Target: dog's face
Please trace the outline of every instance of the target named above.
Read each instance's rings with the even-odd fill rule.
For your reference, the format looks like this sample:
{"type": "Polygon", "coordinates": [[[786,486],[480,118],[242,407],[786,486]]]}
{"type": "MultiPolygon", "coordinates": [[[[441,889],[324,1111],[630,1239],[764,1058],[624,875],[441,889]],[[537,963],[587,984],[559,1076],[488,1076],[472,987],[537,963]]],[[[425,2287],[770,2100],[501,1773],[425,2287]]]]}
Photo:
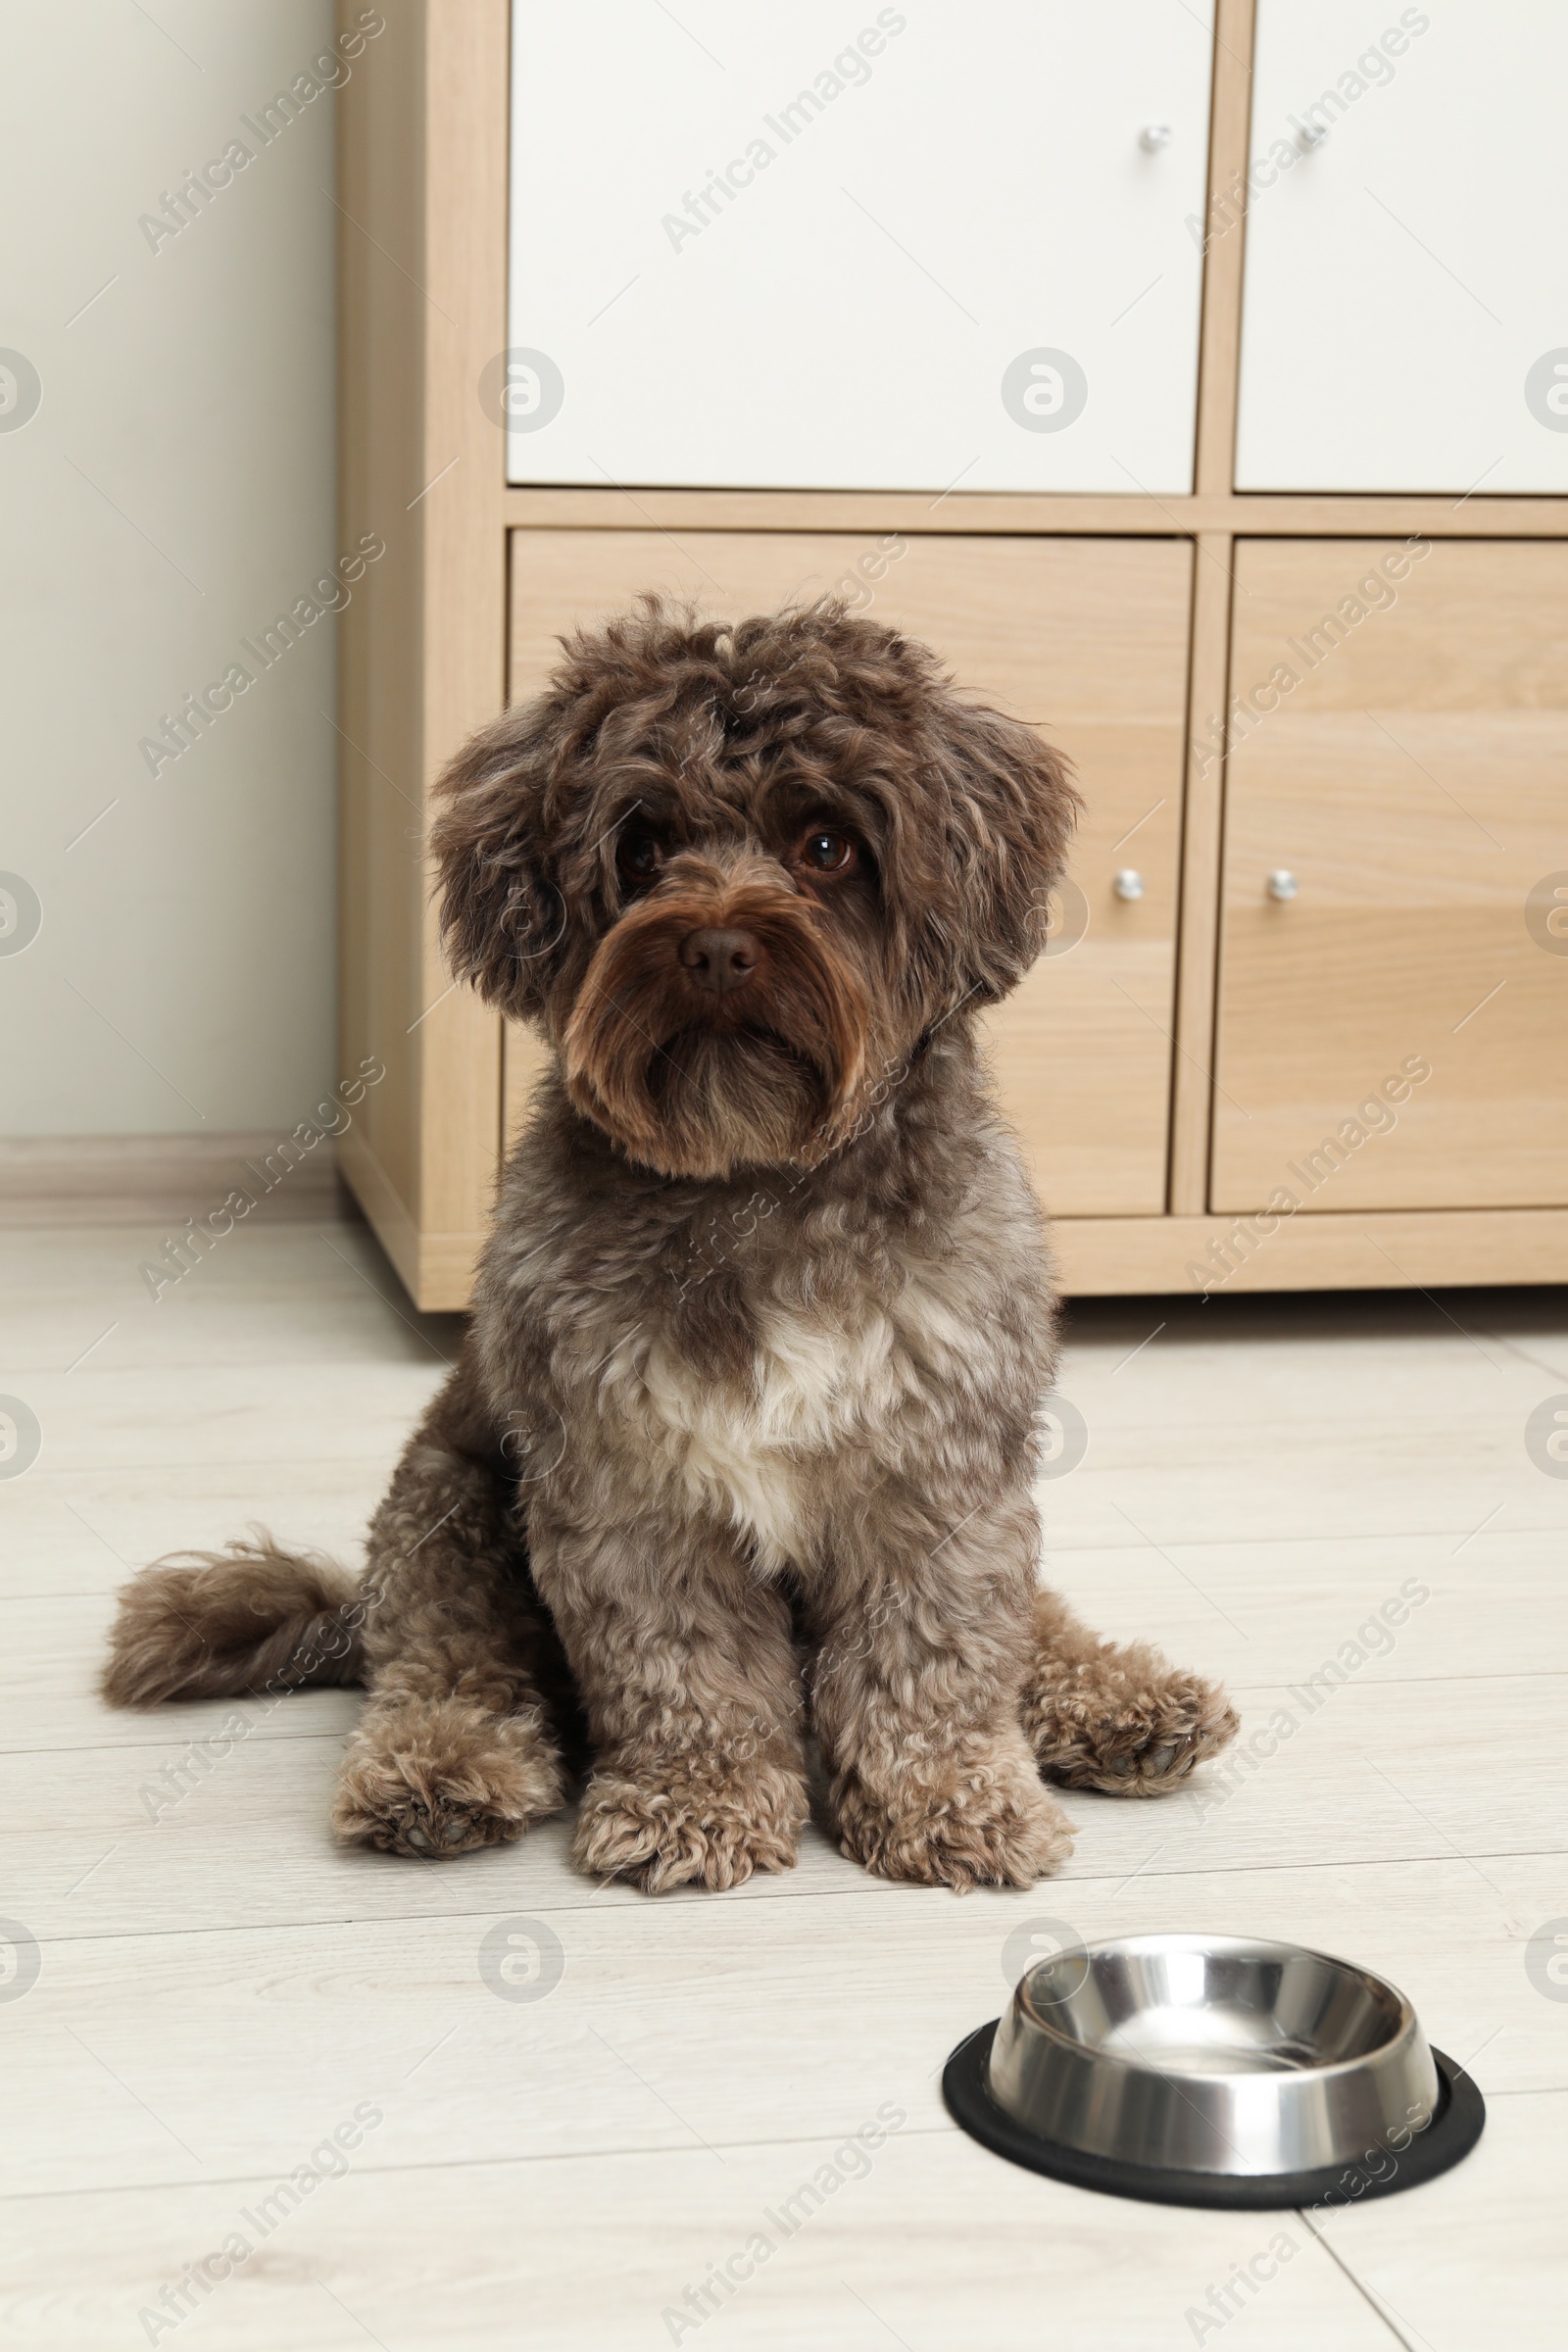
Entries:
{"type": "Polygon", "coordinates": [[[718,1178],[746,1165],[812,1165],[848,1137],[878,1082],[888,1082],[935,1025],[1004,995],[1039,954],[1076,803],[1062,763],[1029,727],[957,700],[926,650],[831,603],[726,627],[648,601],[632,615],[569,640],[548,690],[474,739],[441,781],[447,803],[434,830],[445,932],[454,968],[512,1017],[541,1019],[561,1056],[571,1101],[634,1159],[665,1174],[718,1178]]]}

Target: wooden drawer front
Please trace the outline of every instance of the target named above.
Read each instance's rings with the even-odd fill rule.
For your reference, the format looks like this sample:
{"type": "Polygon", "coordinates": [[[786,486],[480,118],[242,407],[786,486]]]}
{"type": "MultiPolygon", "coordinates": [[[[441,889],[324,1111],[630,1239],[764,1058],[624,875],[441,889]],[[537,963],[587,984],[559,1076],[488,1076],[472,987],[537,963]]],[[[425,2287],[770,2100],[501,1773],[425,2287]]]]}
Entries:
{"type": "MultiPolygon", "coordinates": [[[[892,488],[1183,492],[1191,488],[1212,36],[1210,0],[1117,0],[1114,7],[1042,7],[1039,0],[988,0],[985,8],[844,6],[842,0],[736,7],[731,0],[514,2],[510,343],[515,351],[509,474],[516,482],[892,488]]],[[[499,354],[488,396],[504,389],[499,354]]]]}
{"type": "MultiPolygon", "coordinates": [[[[1563,200],[1563,113],[1568,90],[1568,11],[1559,0],[1469,0],[1469,5],[1369,8],[1363,0],[1259,0],[1255,40],[1236,484],[1246,490],[1540,492],[1568,490],[1568,219],[1563,200]]],[[[1241,237],[1234,203],[1210,222],[1211,233],[1241,237]]]]}
{"type": "MultiPolygon", "coordinates": [[[[843,584],[874,614],[935,645],[964,686],[1040,726],[1073,759],[1087,805],[1072,867],[1064,940],[1088,924],[1067,952],[1048,956],[989,1024],[1008,1110],[1026,1141],[1047,1204],[1057,1214],[1158,1214],[1164,1209],[1191,549],[1182,541],[711,533],[519,530],[513,534],[511,695],[533,692],[551,664],[558,631],[625,605],[643,587],[669,588],[735,618],[843,584]],[[1145,895],[1125,902],[1111,888],[1117,869],[1140,871],[1145,895]]],[[[515,1115],[536,1048],[509,1039],[509,1123],[515,1115]]]]}
{"type": "Polygon", "coordinates": [[[1212,1205],[1251,1211],[1284,1187],[1310,1210],[1562,1204],[1568,1197],[1568,543],[1415,542],[1416,562],[1400,542],[1259,540],[1238,546],[1232,676],[1234,730],[1228,776],[1212,1205]],[[1390,1115],[1361,1107],[1415,1064],[1431,1065],[1390,1115]],[[1298,880],[1295,898],[1271,898],[1266,877],[1283,868],[1298,880]]]}

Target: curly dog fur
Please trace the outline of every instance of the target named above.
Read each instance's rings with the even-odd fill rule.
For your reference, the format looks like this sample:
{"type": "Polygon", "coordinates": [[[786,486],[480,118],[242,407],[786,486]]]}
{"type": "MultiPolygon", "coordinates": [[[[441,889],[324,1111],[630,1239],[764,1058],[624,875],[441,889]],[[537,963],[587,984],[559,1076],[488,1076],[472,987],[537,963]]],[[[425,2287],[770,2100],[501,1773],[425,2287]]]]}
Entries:
{"type": "Polygon", "coordinates": [[[1161,1792],[1235,1733],[1224,1695],[1145,1646],[1110,1647],[1037,1588],[1036,1412],[1054,1372],[1054,1300],[1039,1212],[979,1055],[975,1015],[1014,986],[1038,955],[1076,808],[1064,766],[1032,729],[959,698],[926,650],[831,603],[723,627],[649,600],[633,614],[568,641],[548,691],[488,728],[451,765],[433,837],[451,963],[497,1007],[542,1027],[554,1063],[503,1178],[464,1357],[412,1439],[371,1529],[362,1587],[263,1542],[150,1568],[124,1592],[104,1688],[118,1703],[363,1679],[369,1698],[346,1753],[333,1818],[342,1838],[427,1858],[510,1839],[563,1805],[575,1756],[591,1758],[574,1838],[581,1867],[649,1888],[730,1886],[793,1863],[808,1805],[807,1731],[815,1733],[842,1848],[886,1877],[950,1885],[1027,1885],[1064,1858],[1072,1833],[1041,1777],[1130,1795],[1161,1792]]]}

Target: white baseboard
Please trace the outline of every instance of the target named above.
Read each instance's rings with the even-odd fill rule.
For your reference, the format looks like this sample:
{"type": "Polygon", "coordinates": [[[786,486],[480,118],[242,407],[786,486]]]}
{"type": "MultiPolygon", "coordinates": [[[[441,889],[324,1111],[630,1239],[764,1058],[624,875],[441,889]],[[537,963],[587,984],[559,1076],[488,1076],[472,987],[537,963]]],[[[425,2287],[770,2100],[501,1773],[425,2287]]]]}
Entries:
{"type": "Polygon", "coordinates": [[[187,1216],[203,1217],[220,1206],[233,1190],[242,1190],[256,1204],[254,1214],[295,1221],[328,1220],[359,1213],[337,1171],[335,1144],[325,1138],[296,1159],[275,1133],[231,1133],[195,1135],[0,1139],[0,1227],[180,1222],[187,1216]]]}

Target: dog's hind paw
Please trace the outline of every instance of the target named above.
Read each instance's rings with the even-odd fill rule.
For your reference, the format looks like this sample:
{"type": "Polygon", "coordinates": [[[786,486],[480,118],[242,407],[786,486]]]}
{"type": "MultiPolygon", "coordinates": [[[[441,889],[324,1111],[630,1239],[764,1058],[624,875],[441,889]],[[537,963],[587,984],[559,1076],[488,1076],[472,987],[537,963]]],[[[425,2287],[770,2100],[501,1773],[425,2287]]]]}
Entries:
{"type": "Polygon", "coordinates": [[[1177,1787],[1199,1763],[1227,1746],[1238,1729],[1238,1718],[1220,1687],[1193,1673],[1171,1668],[1156,1649],[1145,1643],[1122,1647],[1107,1644],[1074,1663],[1045,1661],[1025,1699],[1025,1723],[1042,1771],[1064,1785],[1121,1795],[1159,1795],[1177,1787]]]}
{"type": "Polygon", "coordinates": [[[564,1797],[562,1771],[552,1743],[535,1714],[498,1716],[466,1700],[411,1699],[368,1708],[348,1744],[333,1808],[333,1826],[338,1838],[412,1858],[436,1859],[514,1839],[531,1823],[559,1809],[564,1797]]]}
{"type": "Polygon", "coordinates": [[[578,1866],[593,1876],[623,1879],[652,1894],[692,1884],[719,1891],[741,1885],[756,1872],[777,1872],[793,1867],[797,1859],[799,1831],[808,1811],[804,1783],[783,1771],[752,1776],[739,1786],[709,1788],[677,1783],[667,1788],[614,1771],[601,1771],[590,1782],[578,1818],[573,1850],[578,1866]]]}

